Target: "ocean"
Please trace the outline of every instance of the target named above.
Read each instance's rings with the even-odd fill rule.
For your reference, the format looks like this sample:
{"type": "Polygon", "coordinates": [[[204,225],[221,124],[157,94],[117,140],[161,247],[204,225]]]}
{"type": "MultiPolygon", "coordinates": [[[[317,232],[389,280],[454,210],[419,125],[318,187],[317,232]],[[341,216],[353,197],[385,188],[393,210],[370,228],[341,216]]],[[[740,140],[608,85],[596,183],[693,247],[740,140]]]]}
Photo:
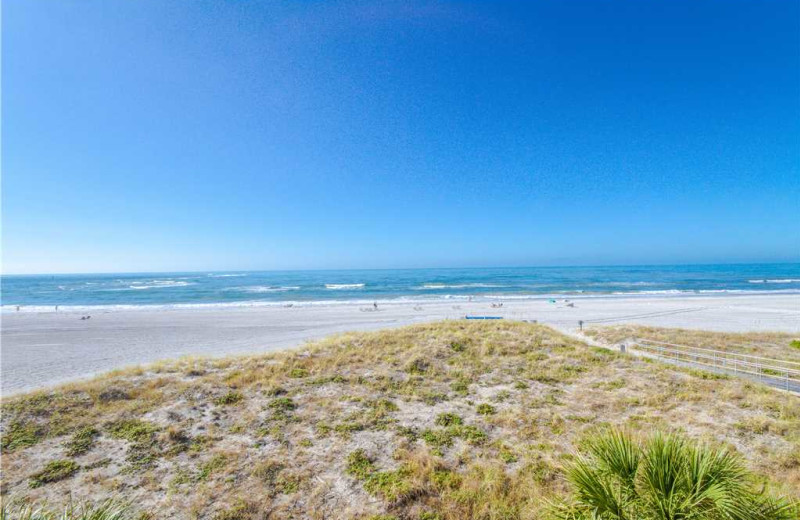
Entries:
{"type": "Polygon", "coordinates": [[[186,308],[208,306],[321,305],[345,302],[423,302],[435,300],[503,300],[569,297],[574,298],[625,295],[663,295],[737,293],[800,293],[800,264],[681,265],[636,266],[365,270],[169,273],[42,275],[4,275],[1,280],[3,311],[51,311],[56,305],[65,310],[103,307],[109,309],[151,306],[186,308]]]}

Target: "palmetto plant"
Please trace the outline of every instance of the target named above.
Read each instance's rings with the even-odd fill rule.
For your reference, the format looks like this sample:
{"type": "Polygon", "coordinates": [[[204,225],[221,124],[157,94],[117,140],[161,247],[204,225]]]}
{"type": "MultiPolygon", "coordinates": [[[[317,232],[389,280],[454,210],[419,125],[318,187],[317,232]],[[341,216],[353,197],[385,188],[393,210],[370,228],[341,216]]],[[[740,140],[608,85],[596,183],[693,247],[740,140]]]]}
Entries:
{"type": "Polygon", "coordinates": [[[679,436],[657,433],[641,444],[625,433],[611,430],[590,441],[585,455],[579,456],[568,472],[568,479],[574,489],[570,501],[554,507],[553,517],[564,520],[795,520],[799,517],[797,505],[788,500],[771,496],[762,490],[753,489],[752,478],[739,457],[728,451],[694,444],[679,436]]]}

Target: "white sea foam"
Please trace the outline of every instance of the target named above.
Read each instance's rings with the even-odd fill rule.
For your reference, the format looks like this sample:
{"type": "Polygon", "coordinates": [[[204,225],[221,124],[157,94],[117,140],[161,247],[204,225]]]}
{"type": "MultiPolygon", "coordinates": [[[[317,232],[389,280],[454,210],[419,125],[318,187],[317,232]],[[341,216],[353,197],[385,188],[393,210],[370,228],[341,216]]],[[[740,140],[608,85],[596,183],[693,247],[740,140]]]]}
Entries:
{"type": "Polygon", "coordinates": [[[269,293],[284,292],[291,291],[300,290],[300,286],[282,286],[278,287],[272,286],[249,286],[247,287],[239,287],[228,289],[231,290],[236,290],[244,292],[253,293],[269,293]]]}
{"type": "Polygon", "coordinates": [[[128,289],[139,290],[143,290],[161,288],[183,287],[193,285],[195,283],[175,280],[154,280],[149,282],[133,282],[128,287],[128,289]]]}
{"type": "MultiPolygon", "coordinates": [[[[637,291],[636,294],[651,294],[655,295],[662,294],[681,294],[690,293],[694,291],[688,291],[673,289],[668,289],[666,290],[649,290],[637,291]]],[[[619,294],[618,292],[614,294],[619,294]]]]}
{"type": "MultiPolygon", "coordinates": [[[[59,312],[97,312],[175,310],[206,310],[234,308],[285,307],[318,307],[371,305],[375,299],[356,299],[308,300],[249,301],[192,303],[65,305],[59,305],[59,312]]],[[[705,294],[755,295],[800,294],[800,290],[794,289],[759,290],[729,289],[717,290],[679,291],[622,292],[609,294],[594,293],[578,294],[569,292],[542,294],[494,294],[475,296],[470,300],[474,303],[497,301],[525,301],[569,298],[576,301],[609,298],[668,296],[685,296],[705,294]]],[[[404,296],[393,298],[377,299],[378,305],[401,305],[432,304],[457,301],[466,303],[471,297],[463,294],[431,295],[414,297],[404,296]]],[[[3,304],[0,308],[1,313],[54,313],[54,305],[21,305],[18,312],[15,304],[3,304]]]]}
{"type": "Polygon", "coordinates": [[[337,290],[358,289],[362,288],[366,285],[363,283],[355,283],[353,284],[325,284],[326,289],[333,290],[337,290]]]}
{"type": "Polygon", "coordinates": [[[589,282],[584,285],[591,286],[608,286],[629,287],[648,286],[655,285],[657,282],[637,281],[633,282],[613,281],[607,282],[589,282]]]}
{"type": "Polygon", "coordinates": [[[248,275],[244,273],[234,274],[218,274],[210,273],[206,276],[216,278],[239,277],[243,277],[248,275]]]}
{"type": "MultiPolygon", "coordinates": [[[[754,292],[749,290],[743,289],[709,289],[707,290],[699,290],[695,292],[705,294],[728,294],[749,293],[754,292]]],[[[686,291],[690,293],[693,291],[686,291]]],[[[773,291],[776,292],[781,292],[779,291],[773,291]]]]}
{"type": "Polygon", "coordinates": [[[478,288],[497,288],[508,287],[506,286],[497,284],[479,283],[451,284],[433,283],[427,283],[415,289],[420,290],[430,290],[453,289],[478,288]]]}
{"type": "Polygon", "coordinates": [[[483,298],[490,300],[534,300],[545,299],[551,297],[563,297],[563,295],[535,294],[497,294],[493,295],[484,295],[479,298],[475,299],[475,301],[479,301],[483,298]]]}
{"type": "MultiPolygon", "coordinates": [[[[130,311],[179,310],[204,310],[243,308],[280,307],[318,307],[341,306],[373,305],[374,299],[344,300],[321,300],[307,301],[291,300],[269,301],[248,301],[226,302],[151,304],[60,305],[58,311],[62,313],[75,312],[107,312],[130,311]]],[[[15,305],[2,305],[1,309],[3,313],[54,313],[54,305],[21,305],[18,312],[15,305]]],[[[418,301],[398,299],[396,300],[377,300],[381,305],[398,304],[425,303],[423,301],[418,301]]]]}
{"type": "Polygon", "coordinates": [[[758,279],[754,280],[748,280],[749,283],[754,284],[770,283],[779,284],[800,283],[800,279],[758,279]]]}

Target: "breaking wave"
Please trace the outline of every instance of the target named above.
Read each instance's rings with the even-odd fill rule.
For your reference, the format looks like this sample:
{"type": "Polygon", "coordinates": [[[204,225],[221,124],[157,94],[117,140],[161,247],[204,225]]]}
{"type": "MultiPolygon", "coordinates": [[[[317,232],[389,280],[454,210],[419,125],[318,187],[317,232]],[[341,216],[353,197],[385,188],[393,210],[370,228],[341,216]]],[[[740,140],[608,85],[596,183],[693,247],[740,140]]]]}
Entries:
{"type": "Polygon", "coordinates": [[[427,283],[415,289],[422,290],[430,290],[453,289],[480,288],[496,288],[509,287],[504,285],[484,283],[447,284],[439,283],[427,283]]]}
{"type": "Polygon", "coordinates": [[[325,288],[331,290],[337,290],[358,289],[362,288],[366,285],[363,283],[355,283],[353,284],[325,284],[325,288]]]}
{"type": "Polygon", "coordinates": [[[195,284],[192,282],[169,280],[154,280],[150,282],[133,282],[128,287],[128,289],[138,290],[142,290],[162,288],[166,288],[183,287],[193,285],[195,284]]]}
{"type": "Polygon", "coordinates": [[[238,287],[232,289],[238,290],[243,292],[254,293],[269,293],[284,292],[291,291],[300,290],[300,286],[282,286],[278,287],[272,286],[250,286],[246,287],[238,287]]]}

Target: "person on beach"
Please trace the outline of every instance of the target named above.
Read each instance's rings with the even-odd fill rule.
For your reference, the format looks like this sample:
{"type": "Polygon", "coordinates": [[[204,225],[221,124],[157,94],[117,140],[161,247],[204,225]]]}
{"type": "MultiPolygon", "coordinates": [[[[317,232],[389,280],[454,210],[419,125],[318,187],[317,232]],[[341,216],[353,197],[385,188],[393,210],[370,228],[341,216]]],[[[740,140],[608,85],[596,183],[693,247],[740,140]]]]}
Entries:
{"type": "Polygon", "coordinates": [[[373,303],[374,309],[375,310],[379,309],[378,308],[378,305],[376,301],[373,303]]]}

